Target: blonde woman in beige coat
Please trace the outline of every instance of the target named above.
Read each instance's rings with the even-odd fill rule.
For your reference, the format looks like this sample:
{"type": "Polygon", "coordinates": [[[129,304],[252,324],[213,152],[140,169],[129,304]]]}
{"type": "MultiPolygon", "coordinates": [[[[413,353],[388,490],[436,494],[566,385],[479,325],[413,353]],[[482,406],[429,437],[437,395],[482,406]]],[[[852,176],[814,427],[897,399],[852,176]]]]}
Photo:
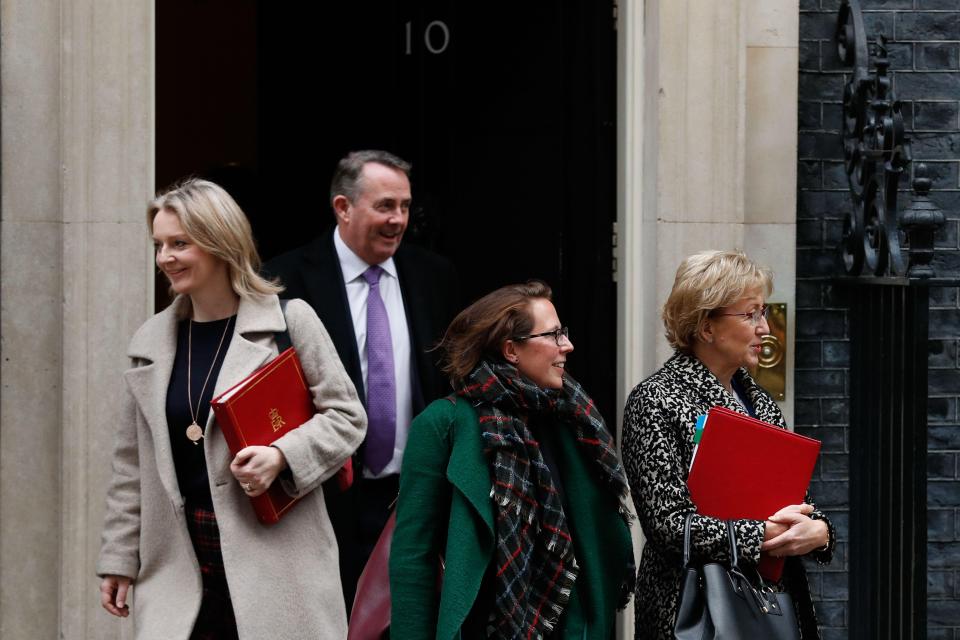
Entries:
{"type": "Polygon", "coordinates": [[[319,485],[339,469],[363,440],[367,416],[321,322],[307,304],[293,299],[282,312],[276,286],[257,276],[258,261],[247,219],[227,193],[212,183],[194,179],[155,199],[147,215],[157,251],[156,261],[178,295],[170,307],[148,320],[134,335],[128,351],[134,365],[124,375],[123,411],[117,434],[98,571],[101,602],[107,611],[122,618],[133,612],[137,639],[262,638],[345,638],[347,621],[338,572],[337,547],[319,485]],[[209,408],[209,400],[277,356],[274,334],[287,329],[298,353],[319,413],[268,447],[249,447],[232,456],[209,408]],[[249,498],[263,493],[275,481],[290,494],[304,497],[279,523],[268,527],[257,522],[249,498]],[[215,338],[209,342],[205,359],[201,353],[204,331],[215,338]]]}

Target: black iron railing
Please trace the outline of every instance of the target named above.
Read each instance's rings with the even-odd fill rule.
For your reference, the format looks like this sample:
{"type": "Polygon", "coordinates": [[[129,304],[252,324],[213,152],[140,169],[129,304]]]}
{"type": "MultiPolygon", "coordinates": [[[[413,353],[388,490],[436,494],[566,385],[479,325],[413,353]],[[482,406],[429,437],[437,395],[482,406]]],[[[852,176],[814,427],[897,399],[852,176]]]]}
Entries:
{"type": "Polygon", "coordinates": [[[849,637],[856,639],[909,639],[926,637],[926,589],[927,561],[926,474],[929,287],[957,284],[935,278],[932,266],[934,234],[944,215],[927,197],[931,185],[922,164],[914,168],[913,199],[904,211],[899,204],[913,158],[901,111],[888,71],[887,44],[882,34],[869,43],[858,0],[842,1],[836,31],[839,57],[853,69],[844,88],[842,139],[852,208],[845,217],[842,251],[845,276],[838,279],[848,291],[851,352],[850,389],[850,466],[849,637]]]}

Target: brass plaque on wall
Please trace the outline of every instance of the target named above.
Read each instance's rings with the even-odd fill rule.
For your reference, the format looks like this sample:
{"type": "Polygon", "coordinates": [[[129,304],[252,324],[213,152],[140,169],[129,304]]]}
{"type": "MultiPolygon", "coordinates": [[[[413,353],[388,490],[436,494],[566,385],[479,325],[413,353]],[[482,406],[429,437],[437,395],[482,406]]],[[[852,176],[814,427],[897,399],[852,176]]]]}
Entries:
{"type": "Polygon", "coordinates": [[[771,394],[775,400],[781,401],[785,399],[787,327],[787,305],[783,303],[768,303],[769,311],[767,320],[771,333],[763,337],[758,367],[750,372],[757,383],[771,394]]]}

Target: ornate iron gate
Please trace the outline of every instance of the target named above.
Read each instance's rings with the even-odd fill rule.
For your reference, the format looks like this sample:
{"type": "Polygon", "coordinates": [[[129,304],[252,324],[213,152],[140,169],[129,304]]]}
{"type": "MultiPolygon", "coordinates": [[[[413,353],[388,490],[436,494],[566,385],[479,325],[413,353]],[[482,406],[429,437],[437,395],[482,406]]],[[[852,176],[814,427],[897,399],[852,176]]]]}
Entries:
{"type": "Polygon", "coordinates": [[[934,233],[944,217],[927,196],[931,185],[922,163],[914,169],[912,206],[900,213],[897,190],[905,183],[911,163],[910,143],[889,75],[886,43],[882,35],[869,45],[858,0],[844,0],[839,11],[836,35],[840,60],[854,68],[845,86],[842,135],[848,182],[853,205],[844,222],[843,264],[846,275],[837,280],[848,290],[851,350],[850,391],[850,486],[849,629],[851,638],[926,638],[927,510],[926,482],[929,287],[958,284],[936,278],[931,266],[934,233]]]}

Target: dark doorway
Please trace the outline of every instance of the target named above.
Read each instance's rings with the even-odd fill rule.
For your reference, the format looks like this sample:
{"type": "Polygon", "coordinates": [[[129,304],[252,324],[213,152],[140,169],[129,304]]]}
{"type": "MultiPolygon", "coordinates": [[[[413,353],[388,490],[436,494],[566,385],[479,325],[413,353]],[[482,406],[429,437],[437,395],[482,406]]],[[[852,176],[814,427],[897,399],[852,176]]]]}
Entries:
{"type": "Polygon", "coordinates": [[[157,187],[189,174],[207,174],[231,190],[251,217],[264,258],[301,245],[333,222],[326,191],[334,165],[349,149],[385,148],[412,162],[415,213],[404,241],[420,243],[453,260],[459,272],[465,303],[505,283],[541,277],[554,288],[560,318],[569,325],[576,349],[569,368],[595,398],[604,416],[615,416],[615,287],[611,277],[611,228],[616,215],[615,192],[616,40],[611,5],[590,0],[561,3],[414,1],[306,3],[300,5],[250,0],[157,0],[157,187]]]}

